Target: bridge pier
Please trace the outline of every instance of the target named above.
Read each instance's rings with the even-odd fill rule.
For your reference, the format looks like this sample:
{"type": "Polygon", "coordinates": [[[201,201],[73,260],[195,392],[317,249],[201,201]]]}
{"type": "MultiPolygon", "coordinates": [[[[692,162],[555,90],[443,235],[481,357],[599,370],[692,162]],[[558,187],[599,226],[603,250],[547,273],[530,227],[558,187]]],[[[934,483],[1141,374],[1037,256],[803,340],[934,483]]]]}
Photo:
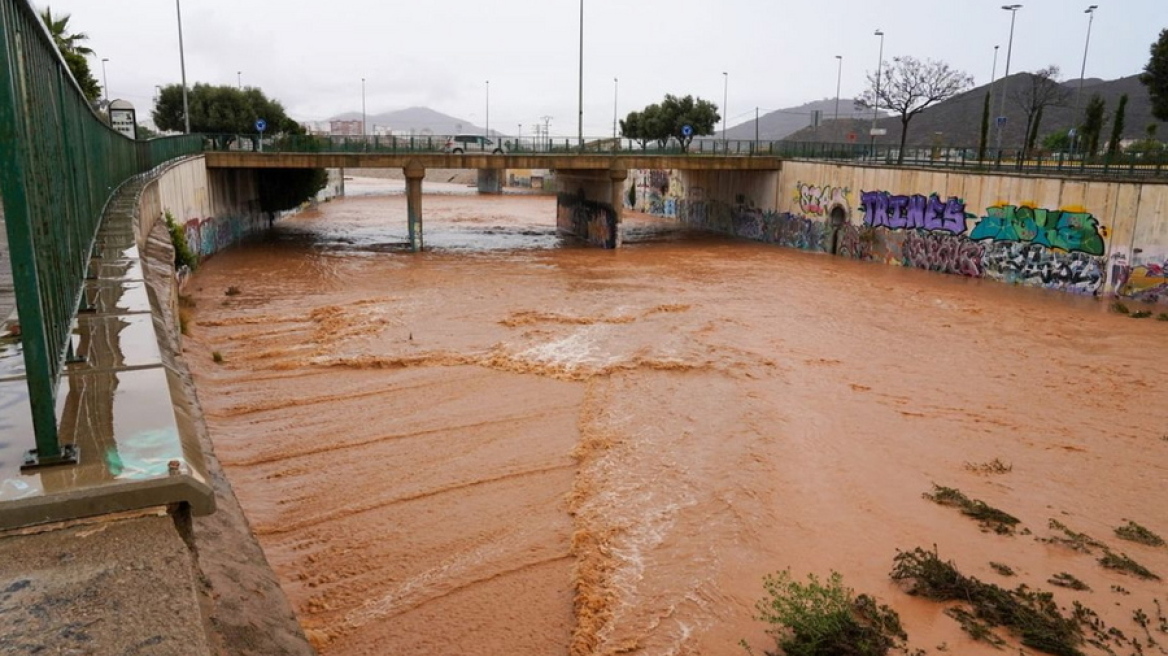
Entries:
{"type": "Polygon", "coordinates": [[[558,183],[557,206],[557,230],[562,234],[572,235],[583,240],[590,245],[607,249],[619,248],[621,240],[620,227],[623,204],[623,182],[627,177],[627,169],[615,165],[607,170],[557,170],[556,177],[558,183]]]}
{"type": "Polygon", "coordinates": [[[502,185],[505,169],[477,169],[477,189],[480,194],[502,194],[502,185]]]}
{"type": "Polygon", "coordinates": [[[403,169],[406,180],[407,209],[409,237],[412,252],[421,252],[423,248],[422,195],[422,181],[425,175],[425,168],[416,160],[410,160],[403,169]]]}

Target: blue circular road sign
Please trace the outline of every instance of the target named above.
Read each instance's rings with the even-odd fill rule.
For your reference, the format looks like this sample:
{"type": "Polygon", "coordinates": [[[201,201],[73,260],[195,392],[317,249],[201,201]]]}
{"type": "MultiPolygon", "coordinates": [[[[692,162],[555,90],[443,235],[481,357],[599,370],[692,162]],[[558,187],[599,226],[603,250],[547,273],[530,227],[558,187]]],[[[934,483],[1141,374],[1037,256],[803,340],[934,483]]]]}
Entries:
{"type": "Polygon", "coordinates": [[[262,132],[266,130],[267,125],[266,121],[262,119],[258,119],[255,123],[255,127],[258,132],[262,132]]]}
{"type": "Polygon", "coordinates": [[[692,136],[693,130],[690,125],[686,125],[682,127],[682,132],[683,136],[687,137],[692,136]]]}

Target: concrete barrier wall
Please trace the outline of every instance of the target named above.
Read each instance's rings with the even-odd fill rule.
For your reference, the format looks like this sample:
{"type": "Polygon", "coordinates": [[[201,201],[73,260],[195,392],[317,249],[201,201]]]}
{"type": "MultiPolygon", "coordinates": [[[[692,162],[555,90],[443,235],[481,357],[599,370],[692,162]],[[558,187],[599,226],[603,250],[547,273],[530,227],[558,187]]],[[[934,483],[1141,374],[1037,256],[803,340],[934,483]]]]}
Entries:
{"type": "Polygon", "coordinates": [[[1115,296],[1152,303],[1168,303],[1168,184],[1102,180],[1073,180],[1045,177],[788,161],[778,174],[664,171],[635,172],[630,178],[646,201],[636,207],[667,216],[671,214],[692,225],[719,232],[795,248],[942,272],[1097,296],[1115,296]]]}
{"type": "Polygon", "coordinates": [[[620,205],[612,201],[621,188],[621,181],[614,182],[608,171],[564,171],[557,171],[557,230],[561,233],[576,236],[590,245],[602,248],[617,248],[620,243],[620,205]]]}
{"type": "Polygon", "coordinates": [[[187,160],[167,169],[155,180],[147,184],[139,198],[138,227],[136,232],[141,249],[154,221],[169,212],[178,224],[182,226],[189,246],[201,258],[207,257],[255,231],[267,227],[267,222],[259,209],[259,195],[257,179],[254,171],[220,169],[208,170],[202,157],[187,160]]]}

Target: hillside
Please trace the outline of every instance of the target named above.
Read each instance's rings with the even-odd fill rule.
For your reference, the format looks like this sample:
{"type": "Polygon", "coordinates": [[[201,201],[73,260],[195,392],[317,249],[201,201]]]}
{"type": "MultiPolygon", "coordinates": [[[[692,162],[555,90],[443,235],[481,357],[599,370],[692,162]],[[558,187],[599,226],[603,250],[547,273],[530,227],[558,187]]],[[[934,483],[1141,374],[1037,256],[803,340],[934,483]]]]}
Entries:
{"type": "MultiPolygon", "coordinates": [[[[367,115],[366,120],[371,132],[374,127],[388,126],[396,134],[432,134],[445,135],[465,133],[482,134],[484,129],[464,119],[455,117],[424,107],[410,107],[412,108],[367,115]]],[[[329,118],[328,120],[361,120],[360,112],[346,112],[329,118]]],[[[492,134],[499,134],[496,130],[491,129],[492,134]]]]}
{"type": "MultiPolygon", "coordinates": [[[[821,112],[821,122],[825,123],[834,119],[836,103],[833,97],[827,99],[806,103],[802,105],[772,111],[760,116],[758,122],[758,135],[760,140],[780,140],[811,125],[813,112],[817,110],[821,112]]],[[[753,140],[755,136],[755,122],[753,118],[727,129],[726,137],[730,139],[753,140]]],[[[861,115],[854,107],[854,98],[841,98],[839,102],[839,113],[841,120],[854,114],[861,115]]],[[[870,118],[872,112],[866,112],[870,118]]],[[[720,131],[717,136],[721,138],[720,131]]]]}
{"type": "MultiPolygon", "coordinates": [[[[948,145],[971,147],[977,146],[984,99],[990,85],[984,85],[925,110],[909,123],[908,145],[930,145],[938,142],[948,145]]],[[[1144,138],[1146,128],[1153,120],[1147,89],[1135,75],[1110,81],[1084,80],[1082,103],[1083,107],[1092,93],[1099,93],[1106,100],[1107,118],[1103,131],[1104,139],[1110,135],[1112,115],[1122,94],[1129,94],[1123,139],[1144,138]]],[[[850,133],[861,143],[866,141],[871,122],[867,120],[842,120],[837,124],[827,119],[816,131],[806,127],[787,137],[791,141],[832,142],[848,142],[850,133]]],[[[1024,72],[1009,76],[1006,114],[1009,118],[1003,137],[1003,147],[1012,148],[1021,145],[1025,128],[1025,115],[1013,101],[1014,92],[1023,88],[1031,74],[1024,72]]],[[[1062,83],[1071,92],[1067,107],[1048,107],[1044,112],[1038,138],[1071,127],[1078,80],[1062,83]]],[[[879,144],[899,144],[901,124],[898,116],[878,120],[877,126],[888,130],[887,135],[876,139],[879,144]]],[[[1161,138],[1168,136],[1168,126],[1161,124],[1157,131],[1161,138]]],[[[998,113],[1000,95],[992,103],[991,117],[998,113]]],[[[991,123],[989,143],[992,147],[996,142],[996,133],[991,123]]],[[[1003,80],[998,80],[997,87],[1000,92],[1003,80]]]]}

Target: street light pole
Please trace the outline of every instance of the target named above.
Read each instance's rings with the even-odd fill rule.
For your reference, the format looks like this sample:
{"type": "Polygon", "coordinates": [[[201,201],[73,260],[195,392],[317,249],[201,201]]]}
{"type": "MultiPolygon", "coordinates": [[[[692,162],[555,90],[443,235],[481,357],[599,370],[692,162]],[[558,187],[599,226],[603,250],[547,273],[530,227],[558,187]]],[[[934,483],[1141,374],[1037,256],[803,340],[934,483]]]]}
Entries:
{"type": "Polygon", "coordinates": [[[878,64],[876,74],[876,79],[875,92],[873,100],[873,113],[872,126],[870,130],[870,147],[874,147],[876,134],[875,133],[878,114],[878,109],[880,102],[880,84],[882,64],[882,56],[884,40],[884,33],[878,28],[873,34],[880,37],[880,44],[878,58],[878,64]]]}
{"type": "Polygon", "coordinates": [[[727,143],[726,132],[728,117],[728,72],[723,71],[724,81],[724,92],[723,115],[723,125],[722,134],[723,146],[724,152],[727,148],[727,143]]]}
{"type": "Polygon", "coordinates": [[[242,91],[241,72],[241,71],[237,71],[237,88],[242,91]]]}
{"type": "Polygon", "coordinates": [[[579,39],[579,71],[578,82],[579,86],[578,97],[579,101],[578,110],[578,147],[583,150],[583,130],[582,126],[583,116],[583,64],[584,22],[584,0],[580,0],[579,39]]]}
{"type": "Polygon", "coordinates": [[[842,75],[842,61],[843,57],[839,55],[834,56],[838,60],[837,75],[837,86],[835,102],[835,123],[836,121],[835,129],[838,129],[840,92],[842,75]]]}
{"type": "Polygon", "coordinates": [[[366,79],[361,77],[362,89],[362,110],[361,133],[363,137],[366,132],[366,79]]]}
{"type": "Polygon", "coordinates": [[[109,97],[108,82],[106,74],[106,63],[110,60],[107,58],[102,58],[101,61],[102,65],[103,81],[103,86],[105,98],[105,103],[108,109],[109,101],[109,97]]]}
{"type": "Polygon", "coordinates": [[[1016,15],[1016,11],[1024,5],[1019,4],[1003,5],[1001,9],[1011,11],[1011,25],[1008,45],[1006,65],[1003,80],[1003,86],[999,116],[995,121],[998,125],[997,146],[1000,158],[1004,128],[1004,121],[1000,120],[1005,118],[1005,104],[1007,93],[1009,72],[1012,54],[1012,42],[1014,31],[1016,15]]]}
{"type": "Polygon", "coordinates": [[[485,103],[486,101],[485,114],[485,127],[486,135],[489,139],[490,134],[489,123],[489,111],[490,107],[489,100],[489,89],[490,81],[486,80],[485,84],[486,92],[485,103]]]}
{"type": "Polygon", "coordinates": [[[180,53],[180,61],[182,88],[183,109],[184,123],[184,133],[190,134],[190,123],[188,97],[185,70],[185,58],[183,42],[183,35],[181,15],[181,0],[176,0],[176,9],[178,24],[178,29],[180,53]]]}
{"type": "MultiPolygon", "coordinates": [[[[1089,14],[1089,21],[1081,70],[1080,79],[1076,96],[1074,113],[1072,119],[1073,123],[1078,121],[1082,90],[1085,76],[1085,69],[1089,45],[1094,12],[1099,7],[1096,5],[1091,5],[1083,12],[1089,14]]],[[[1072,139],[1072,153],[1074,150],[1074,145],[1079,136],[1077,128],[1075,131],[1075,139],[1072,139]]]]}
{"type": "Polygon", "coordinates": [[[618,111],[618,104],[619,82],[618,78],[614,76],[614,109],[613,132],[613,140],[615,145],[617,137],[618,111]]]}

